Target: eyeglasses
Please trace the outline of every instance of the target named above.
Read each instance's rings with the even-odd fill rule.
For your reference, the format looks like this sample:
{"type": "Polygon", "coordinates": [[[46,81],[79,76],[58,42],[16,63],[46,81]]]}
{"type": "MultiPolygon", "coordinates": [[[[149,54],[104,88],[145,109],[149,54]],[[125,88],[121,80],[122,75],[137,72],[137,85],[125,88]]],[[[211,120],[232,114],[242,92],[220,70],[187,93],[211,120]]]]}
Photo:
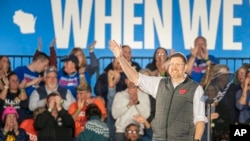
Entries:
{"type": "Polygon", "coordinates": [[[134,85],[130,85],[126,87],[129,89],[134,89],[138,87],[134,85]]]}
{"type": "Polygon", "coordinates": [[[159,53],[156,55],[160,56],[164,56],[164,53],[159,53]]]}
{"type": "Polygon", "coordinates": [[[137,130],[128,130],[127,133],[130,134],[138,134],[140,132],[137,130]]]}
{"type": "Polygon", "coordinates": [[[177,64],[171,63],[170,62],[169,66],[173,66],[180,67],[184,65],[186,64],[182,64],[176,63],[177,64]]]}

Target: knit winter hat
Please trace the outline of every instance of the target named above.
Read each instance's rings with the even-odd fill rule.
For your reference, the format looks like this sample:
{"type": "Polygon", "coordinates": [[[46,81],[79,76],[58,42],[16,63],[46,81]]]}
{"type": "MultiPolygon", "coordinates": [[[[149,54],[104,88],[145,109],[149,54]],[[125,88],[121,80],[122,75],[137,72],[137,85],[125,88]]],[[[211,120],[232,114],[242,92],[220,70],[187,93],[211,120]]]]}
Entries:
{"type": "Polygon", "coordinates": [[[18,114],[15,108],[10,106],[10,107],[5,108],[2,115],[2,121],[4,121],[6,115],[11,114],[15,114],[18,119],[18,114]]]}

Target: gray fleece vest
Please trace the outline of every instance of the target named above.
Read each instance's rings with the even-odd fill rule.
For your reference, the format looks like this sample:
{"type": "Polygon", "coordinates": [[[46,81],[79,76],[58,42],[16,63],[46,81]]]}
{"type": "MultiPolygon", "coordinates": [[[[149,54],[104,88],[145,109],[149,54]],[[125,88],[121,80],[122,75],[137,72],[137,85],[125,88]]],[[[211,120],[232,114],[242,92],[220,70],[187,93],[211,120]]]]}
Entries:
{"type": "Polygon", "coordinates": [[[165,141],[192,141],[194,135],[193,112],[193,96],[198,85],[196,82],[187,77],[184,82],[180,84],[175,88],[174,88],[170,78],[165,78],[160,81],[157,93],[156,100],[156,111],[154,120],[152,121],[153,137],[154,140],[165,141]]]}

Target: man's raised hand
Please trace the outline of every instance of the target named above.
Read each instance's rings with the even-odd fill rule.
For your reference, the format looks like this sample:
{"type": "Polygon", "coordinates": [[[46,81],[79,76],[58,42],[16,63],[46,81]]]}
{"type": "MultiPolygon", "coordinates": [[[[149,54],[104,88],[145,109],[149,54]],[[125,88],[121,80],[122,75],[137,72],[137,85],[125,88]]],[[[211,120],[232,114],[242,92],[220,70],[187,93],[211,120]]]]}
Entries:
{"type": "Polygon", "coordinates": [[[121,45],[117,45],[119,44],[114,40],[110,40],[109,43],[109,47],[110,49],[113,53],[116,58],[118,58],[122,56],[122,49],[121,45]]]}

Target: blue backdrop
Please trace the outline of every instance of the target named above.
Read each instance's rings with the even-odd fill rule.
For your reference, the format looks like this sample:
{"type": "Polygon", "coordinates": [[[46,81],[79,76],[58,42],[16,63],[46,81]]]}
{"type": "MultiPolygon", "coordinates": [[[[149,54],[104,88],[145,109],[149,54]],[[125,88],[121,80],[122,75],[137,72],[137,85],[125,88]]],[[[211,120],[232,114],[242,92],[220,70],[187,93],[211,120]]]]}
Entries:
{"type": "MultiPolygon", "coordinates": [[[[40,36],[43,41],[43,46],[42,50],[48,54],[48,46],[53,38],[57,38],[57,44],[56,48],[58,55],[67,55],[73,47],[77,46],[85,49],[93,40],[97,40],[96,50],[95,50],[97,57],[106,56],[113,56],[108,48],[108,41],[113,38],[122,44],[129,44],[133,49],[133,56],[152,56],[154,49],[160,46],[182,52],[188,55],[190,47],[192,47],[194,38],[199,35],[203,35],[207,38],[209,53],[219,57],[249,57],[249,47],[250,43],[249,36],[250,31],[249,24],[250,16],[249,12],[250,5],[249,0],[0,0],[0,54],[13,55],[32,55],[37,47],[37,40],[40,36]]],[[[86,49],[84,53],[88,54],[86,49]]]]}

